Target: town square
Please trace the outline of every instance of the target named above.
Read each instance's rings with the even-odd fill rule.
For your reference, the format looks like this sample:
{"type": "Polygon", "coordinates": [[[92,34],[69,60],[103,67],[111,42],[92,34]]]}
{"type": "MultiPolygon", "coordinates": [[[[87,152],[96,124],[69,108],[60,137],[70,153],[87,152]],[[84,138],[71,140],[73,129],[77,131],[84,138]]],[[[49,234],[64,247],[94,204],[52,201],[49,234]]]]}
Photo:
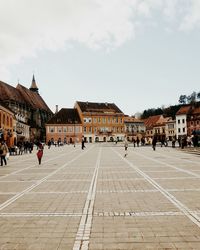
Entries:
{"type": "Polygon", "coordinates": [[[124,147],[122,143],[116,144],[110,143],[102,144],[88,144],[83,151],[80,145],[68,145],[49,148],[45,146],[42,164],[38,165],[36,157],[36,149],[30,154],[24,154],[10,157],[7,167],[0,167],[0,185],[1,189],[0,196],[0,243],[1,249],[75,249],[186,249],[200,249],[200,226],[199,217],[200,213],[199,186],[200,168],[199,155],[185,152],[169,147],[158,147],[154,152],[150,146],[138,147],[129,146],[128,155],[124,159],[124,147]]]}
{"type": "Polygon", "coordinates": [[[19,0],[0,0],[1,13],[0,18],[0,250],[200,250],[200,55],[200,0],[19,0]]]}

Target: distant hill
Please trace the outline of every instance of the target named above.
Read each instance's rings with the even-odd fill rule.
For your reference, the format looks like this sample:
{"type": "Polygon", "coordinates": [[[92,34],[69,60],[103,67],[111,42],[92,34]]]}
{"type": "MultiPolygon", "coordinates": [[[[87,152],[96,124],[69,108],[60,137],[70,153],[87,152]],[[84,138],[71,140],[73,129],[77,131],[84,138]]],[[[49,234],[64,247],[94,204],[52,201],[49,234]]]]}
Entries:
{"type": "Polygon", "coordinates": [[[170,106],[166,108],[153,108],[145,110],[143,112],[141,116],[142,119],[145,119],[151,116],[158,115],[163,115],[165,117],[173,117],[171,118],[175,119],[175,116],[178,110],[183,106],[193,105],[196,106],[200,106],[200,102],[194,102],[196,103],[188,104],[181,104],[170,106]]]}

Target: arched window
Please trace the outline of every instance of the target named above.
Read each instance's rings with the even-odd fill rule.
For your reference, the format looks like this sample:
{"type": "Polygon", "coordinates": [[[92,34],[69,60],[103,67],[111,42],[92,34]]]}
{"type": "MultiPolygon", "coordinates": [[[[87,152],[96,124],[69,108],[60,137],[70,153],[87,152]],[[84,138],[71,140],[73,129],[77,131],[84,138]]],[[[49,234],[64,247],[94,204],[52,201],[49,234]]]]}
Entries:
{"type": "Polygon", "coordinates": [[[9,125],[9,117],[8,115],[6,121],[7,119],[6,124],[8,127],[9,125]]]}
{"type": "Polygon", "coordinates": [[[5,126],[5,114],[3,114],[3,123],[5,126]]]}
{"type": "Polygon", "coordinates": [[[12,116],[10,119],[10,127],[12,127],[13,126],[12,121],[12,116]]]}

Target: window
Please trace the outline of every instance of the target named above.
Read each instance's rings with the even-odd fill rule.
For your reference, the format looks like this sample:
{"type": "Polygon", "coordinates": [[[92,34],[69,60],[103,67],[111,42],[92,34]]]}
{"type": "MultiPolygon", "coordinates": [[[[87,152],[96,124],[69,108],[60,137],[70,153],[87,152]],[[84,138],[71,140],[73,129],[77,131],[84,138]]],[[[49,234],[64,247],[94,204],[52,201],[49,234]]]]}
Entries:
{"type": "Polygon", "coordinates": [[[5,125],[9,126],[9,117],[7,115],[7,124],[5,125]]]}
{"type": "Polygon", "coordinates": [[[179,127],[178,129],[178,133],[182,132],[181,131],[179,127]]]}
{"type": "Polygon", "coordinates": [[[180,124],[180,120],[178,118],[178,124],[180,124]]]}
{"type": "Polygon", "coordinates": [[[93,122],[96,123],[97,123],[97,119],[95,118],[93,118],[93,122]]]}
{"type": "Polygon", "coordinates": [[[108,123],[110,123],[110,117],[108,117],[108,123]]]}
{"type": "Polygon", "coordinates": [[[3,123],[5,126],[5,114],[3,114],[3,123]]]}
{"type": "Polygon", "coordinates": [[[80,132],[80,127],[78,126],[75,127],[75,132],[78,133],[80,132]]]}
{"type": "Polygon", "coordinates": [[[68,132],[73,132],[73,127],[71,126],[68,127],[68,132]]]}
{"type": "Polygon", "coordinates": [[[106,118],[105,117],[101,119],[104,120],[101,122],[106,123],[106,118]]]}
{"type": "Polygon", "coordinates": [[[55,128],[54,127],[50,127],[50,133],[54,133],[55,132],[55,128]]]}
{"type": "Polygon", "coordinates": [[[183,132],[185,132],[185,128],[183,128],[183,132]]]}
{"type": "Polygon", "coordinates": [[[92,118],[84,118],[84,123],[91,123],[92,122],[92,118]]]}
{"type": "Polygon", "coordinates": [[[62,133],[62,128],[60,127],[58,127],[58,133],[62,133]]]}
{"type": "Polygon", "coordinates": [[[100,124],[101,122],[101,118],[99,116],[98,121],[100,124]]]}
{"type": "Polygon", "coordinates": [[[184,124],[185,123],[185,119],[182,119],[182,123],[184,124]]]}
{"type": "Polygon", "coordinates": [[[67,131],[67,127],[63,127],[63,132],[66,133],[67,131]]]}
{"type": "Polygon", "coordinates": [[[87,128],[85,126],[84,128],[84,132],[87,132],[87,128]]]}

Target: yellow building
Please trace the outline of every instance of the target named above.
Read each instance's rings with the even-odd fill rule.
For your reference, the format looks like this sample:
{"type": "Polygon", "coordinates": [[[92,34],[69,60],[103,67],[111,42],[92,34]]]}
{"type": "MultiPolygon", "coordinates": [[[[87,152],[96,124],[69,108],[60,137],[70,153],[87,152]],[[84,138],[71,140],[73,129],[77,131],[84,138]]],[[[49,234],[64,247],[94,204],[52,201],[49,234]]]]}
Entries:
{"type": "Polygon", "coordinates": [[[123,140],[124,136],[124,115],[122,111],[113,103],[103,103],[83,102],[77,101],[75,104],[75,108],[77,109],[81,119],[83,128],[83,135],[86,142],[100,142],[115,141],[119,141],[123,140]]]}
{"type": "Polygon", "coordinates": [[[14,144],[14,133],[13,135],[14,127],[16,122],[14,117],[14,113],[7,107],[3,105],[0,105],[0,140],[4,140],[6,143],[8,147],[12,147],[14,144]]]}

